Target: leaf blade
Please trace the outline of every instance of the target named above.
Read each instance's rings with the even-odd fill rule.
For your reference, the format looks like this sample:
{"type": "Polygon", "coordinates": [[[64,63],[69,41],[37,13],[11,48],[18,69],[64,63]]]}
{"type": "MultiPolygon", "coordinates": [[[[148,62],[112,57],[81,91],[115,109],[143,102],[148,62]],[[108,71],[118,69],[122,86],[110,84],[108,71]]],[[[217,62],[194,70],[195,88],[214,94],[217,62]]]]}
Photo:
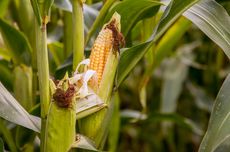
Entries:
{"type": "Polygon", "coordinates": [[[118,87],[131,71],[144,55],[153,44],[156,41],[161,37],[168,28],[172,25],[175,20],[179,18],[182,13],[188,8],[195,4],[199,0],[174,0],[169,4],[160,21],[153,34],[150,39],[146,42],[130,48],[126,49],[121,55],[120,61],[118,67],[118,74],[117,83],[116,87],[118,87]],[[184,4],[180,6],[181,2],[182,3],[184,4]]]}
{"type": "Polygon", "coordinates": [[[220,146],[224,139],[230,136],[230,131],[228,128],[228,127],[230,123],[230,110],[229,112],[230,106],[230,102],[229,104],[230,96],[229,92],[230,86],[230,73],[225,80],[216,98],[214,106],[211,114],[207,132],[206,133],[201,143],[199,150],[199,152],[208,152],[213,151],[220,146]]]}
{"type": "Polygon", "coordinates": [[[221,5],[216,2],[212,0],[205,0],[198,3],[185,12],[184,15],[186,17],[190,20],[201,30],[211,39],[218,45],[222,48],[226,55],[230,58],[230,27],[229,29],[230,23],[230,18],[227,12],[221,5]]]}
{"type": "Polygon", "coordinates": [[[40,132],[41,125],[40,122],[40,118],[39,118],[35,116],[31,115],[27,112],[25,110],[16,100],[5,88],[0,81],[0,116],[5,119],[9,121],[25,127],[35,131],[38,132],[40,132]]]}
{"type": "Polygon", "coordinates": [[[29,42],[25,36],[20,32],[11,26],[6,22],[2,19],[0,19],[0,31],[4,40],[4,41],[6,45],[9,49],[12,56],[13,60],[16,64],[21,63],[21,62],[28,65],[31,63],[31,55],[32,49],[29,43],[29,42]]]}

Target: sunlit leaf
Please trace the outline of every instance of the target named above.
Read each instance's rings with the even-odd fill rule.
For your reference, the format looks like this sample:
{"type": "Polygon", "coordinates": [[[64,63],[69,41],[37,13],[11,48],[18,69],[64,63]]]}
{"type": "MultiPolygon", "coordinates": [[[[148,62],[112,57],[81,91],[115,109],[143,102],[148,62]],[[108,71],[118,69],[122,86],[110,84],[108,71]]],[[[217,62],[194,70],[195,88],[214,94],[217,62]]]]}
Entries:
{"type": "Polygon", "coordinates": [[[140,0],[142,1],[134,0],[136,1],[130,0],[126,0],[121,2],[114,7],[112,9],[107,15],[105,21],[103,22],[107,22],[115,12],[119,13],[121,16],[121,27],[122,33],[126,36],[131,28],[140,20],[147,16],[150,17],[150,16],[154,16],[157,12],[161,4],[161,3],[157,1],[147,0],[140,0]]]}
{"type": "Polygon", "coordinates": [[[118,76],[116,86],[117,88],[126,77],[135,66],[141,59],[151,46],[151,43],[149,42],[145,42],[147,43],[140,44],[127,49],[124,49],[124,52],[122,53],[121,54],[120,60],[118,66],[118,76]]]}
{"type": "Polygon", "coordinates": [[[160,40],[156,46],[155,50],[154,51],[156,52],[154,56],[154,61],[155,67],[159,65],[165,57],[169,56],[173,51],[173,49],[178,43],[189,28],[191,26],[191,22],[185,18],[183,17],[182,17],[178,19],[169,29],[160,40]]]}
{"type": "Polygon", "coordinates": [[[0,116],[5,119],[9,121],[25,127],[35,131],[38,132],[40,132],[40,118],[30,115],[15,99],[5,88],[2,84],[1,82],[0,84],[0,116]]]}
{"type": "Polygon", "coordinates": [[[217,151],[222,148],[222,151],[228,151],[230,132],[229,128],[230,122],[230,96],[229,92],[230,88],[230,73],[225,80],[216,98],[214,106],[211,115],[208,127],[208,129],[203,139],[199,149],[199,152],[212,152],[217,151]]]}
{"type": "Polygon", "coordinates": [[[185,16],[190,20],[211,39],[218,45],[222,48],[226,55],[230,58],[230,17],[225,9],[219,4],[216,1],[212,0],[203,0],[192,7],[185,12],[184,15],[185,16]]]}
{"type": "Polygon", "coordinates": [[[154,39],[156,40],[163,35],[163,34],[169,27],[174,22],[181,16],[181,14],[193,5],[199,1],[200,0],[172,0],[169,4],[164,12],[164,13],[161,18],[160,22],[153,35],[154,39]]]}
{"type": "Polygon", "coordinates": [[[165,11],[162,17],[151,38],[146,42],[130,48],[126,49],[121,55],[119,64],[118,69],[118,76],[117,85],[118,87],[121,83],[135,66],[153,44],[156,41],[161,37],[168,28],[172,25],[175,20],[179,18],[182,13],[187,9],[196,3],[199,0],[173,0],[168,6],[165,11]]]}

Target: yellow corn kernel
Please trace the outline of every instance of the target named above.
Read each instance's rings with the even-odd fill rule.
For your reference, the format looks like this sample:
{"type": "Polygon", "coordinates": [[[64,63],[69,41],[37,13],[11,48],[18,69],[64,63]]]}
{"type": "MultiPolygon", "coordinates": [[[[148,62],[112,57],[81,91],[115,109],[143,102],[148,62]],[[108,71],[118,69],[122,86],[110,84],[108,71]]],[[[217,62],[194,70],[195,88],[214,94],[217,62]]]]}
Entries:
{"type": "Polygon", "coordinates": [[[109,28],[104,28],[99,34],[95,41],[94,45],[93,45],[90,57],[90,63],[89,68],[96,71],[97,74],[98,84],[100,84],[105,66],[105,64],[106,64],[109,52],[112,51],[113,45],[113,34],[112,30],[108,29],[109,28]]]}

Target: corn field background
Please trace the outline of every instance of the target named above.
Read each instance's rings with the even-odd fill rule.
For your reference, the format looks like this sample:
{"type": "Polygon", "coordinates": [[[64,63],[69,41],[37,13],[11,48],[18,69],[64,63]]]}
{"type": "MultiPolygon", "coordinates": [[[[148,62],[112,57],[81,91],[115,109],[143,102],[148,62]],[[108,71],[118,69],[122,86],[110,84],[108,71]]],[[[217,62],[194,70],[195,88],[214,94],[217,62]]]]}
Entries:
{"type": "Polygon", "coordinates": [[[230,0],[224,0],[64,0],[0,0],[0,152],[37,152],[98,151],[121,152],[195,152],[230,152],[230,68],[229,64],[230,52],[230,0]]]}

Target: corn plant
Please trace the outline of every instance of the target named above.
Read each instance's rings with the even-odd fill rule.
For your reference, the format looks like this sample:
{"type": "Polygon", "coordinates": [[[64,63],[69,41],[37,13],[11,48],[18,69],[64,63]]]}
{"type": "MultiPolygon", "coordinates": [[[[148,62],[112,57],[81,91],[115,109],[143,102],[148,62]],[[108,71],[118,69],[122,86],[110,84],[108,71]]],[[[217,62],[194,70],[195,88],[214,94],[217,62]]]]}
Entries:
{"type": "Polygon", "coordinates": [[[0,115],[0,151],[30,151],[53,152],[82,151],[177,151],[198,151],[202,152],[229,151],[229,87],[228,60],[230,56],[230,18],[228,13],[229,1],[199,0],[121,0],[85,0],[1,0],[0,5],[0,115]],[[200,110],[201,115],[195,120],[194,104],[200,110]],[[210,77],[215,73],[218,81],[215,87],[210,77]],[[216,60],[207,64],[197,63],[201,60],[216,60]],[[197,78],[201,81],[201,89],[194,84],[197,78]],[[216,99],[212,106],[213,96],[218,91],[216,99]],[[183,105],[182,101],[192,101],[187,105],[183,105]],[[221,51],[213,53],[214,49],[221,51]],[[198,75],[202,71],[202,78],[198,75]],[[213,95],[208,96],[206,91],[213,95]],[[193,114],[190,118],[189,111],[193,114]],[[201,118],[205,122],[199,122],[201,118]],[[209,57],[205,56],[208,51],[209,57]],[[202,50],[201,54],[198,50],[202,50]]]}

